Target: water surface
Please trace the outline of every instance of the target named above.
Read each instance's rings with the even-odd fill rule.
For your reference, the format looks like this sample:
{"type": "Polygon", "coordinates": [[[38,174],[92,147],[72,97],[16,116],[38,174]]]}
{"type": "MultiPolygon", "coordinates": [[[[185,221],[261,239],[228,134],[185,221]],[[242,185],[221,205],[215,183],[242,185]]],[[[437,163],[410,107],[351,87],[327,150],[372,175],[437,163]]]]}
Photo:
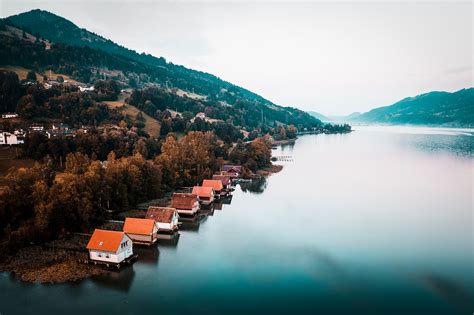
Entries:
{"type": "Polygon", "coordinates": [[[157,249],[140,249],[140,259],[131,267],[113,275],[85,280],[75,284],[54,285],[24,284],[5,273],[0,274],[0,314],[43,314],[55,312],[74,314],[116,313],[125,314],[201,314],[284,313],[315,314],[470,314],[474,311],[473,240],[473,130],[379,127],[359,128],[355,132],[345,135],[321,135],[303,136],[293,146],[286,146],[274,151],[274,155],[291,155],[294,162],[285,162],[283,171],[262,182],[255,182],[237,187],[230,205],[224,204],[197,220],[184,222],[178,236],[168,240],[161,240],[157,249]]]}

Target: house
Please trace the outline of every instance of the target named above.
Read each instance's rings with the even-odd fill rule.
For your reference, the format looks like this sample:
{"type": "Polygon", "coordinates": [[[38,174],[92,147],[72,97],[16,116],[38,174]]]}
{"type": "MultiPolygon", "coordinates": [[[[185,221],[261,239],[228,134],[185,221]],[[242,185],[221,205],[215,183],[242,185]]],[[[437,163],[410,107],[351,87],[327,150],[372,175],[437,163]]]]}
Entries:
{"type": "Polygon", "coordinates": [[[85,86],[79,85],[78,87],[80,91],[81,92],[94,91],[94,86],[90,86],[90,87],[83,85],[85,86]]]}
{"type": "Polygon", "coordinates": [[[195,117],[198,118],[203,119],[203,121],[206,117],[205,113],[201,112],[200,112],[198,113],[197,113],[195,117]]]}
{"type": "Polygon", "coordinates": [[[150,219],[132,218],[126,218],[124,223],[123,230],[130,238],[134,243],[141,244],[145,244],[149,245],[154,244],[157,240],[158,225],[156,224],[155,220],[150,219]]]}
{"type": "Polygon", "coordinates": [[[23,144],[24,142],[22,135],[17,135],[13,133],[0,131],[0,145],[12,145],[23,144]]]}
{"type": "Polygon", "coordinates": [[[48,139],[55,137],[75,137],[75,134],[73,130],[69,129],[52,129],[46,131],[46,135],[48,136],[48,139]]]}
{"type": "Polygon", "coordinates": [[[214,198],[220,198],[221,194],[222,193],[226,194],[226,192],[223,192],[223,188],[222,181],[220,180],[214,180],[204,179],[202,185],[204,187],[211,187],[214,191],[214,198]]]}
{"type": "Polygon", "coordinates": [[[2,116],[3,119],[17,118],[18,116],[18,114],[17,113],[7,112],[8,113],[3,113],[2,116]]]}
{"type": "Polygon", "coordinates": [[[213,175],[213,180],[220,180],[222,184],[224,192],[229,193],[232,191],[231,182],[231,177],[230,175],[220,174],[218,175],[213,175]]]}
{"type": "Polygon", "coordinates": [[[158,226],[158,232],[175,232],[178,228],[178,220],[179,216],[177,210],[174,208],[169,207],[149,206],[147,211],[146,218],[155,220],[155,221],[158,226]]]}
{"type": "Polygon", "coordinates": [[[29,131],[32,132],[43,132],[44,130],[44,126],[37,124],[33,124],[29,127],[29,131]]]}
{"type": "Polygon", "coordinates": [[[240,166],[229,165],[225,165],[222,167],[222,171],[228,173],[228,174],[232,174],[236,177],[238,177],[241,175],[242,171],[242,167],[240,166]]]}
{"type": "Polygon", "coordinates": [[[213,188],[212,187],[194,186],[192,192],[192,194],[198,195],[200,203],[204,205],[210,205],[214,200],[215,193],[213,188]]]}
{"type": "Polygon", "coordinates": [[[96,229],[90,239],[86,247],[89,251],[89,258],[94,261],[109,263],[120,263],[133,255],[133,247],[131,239],[123,232],[96,229]]]}
{"type": "Polygon", "coordinates": [[[199,202],[199,198],[196,194],[186,193],[174,193],[172,197],[171,203],[171,207],[177,210],[178,214],[189,215],[195,215],[199,211],[200,207],[199,202]]]}
{"type": "Polygon", "coordinates": [[[52,125],[52,130],[68,130],[70,129],[69,125],[62,123],[55,123],[53,124],[52,125]]]}

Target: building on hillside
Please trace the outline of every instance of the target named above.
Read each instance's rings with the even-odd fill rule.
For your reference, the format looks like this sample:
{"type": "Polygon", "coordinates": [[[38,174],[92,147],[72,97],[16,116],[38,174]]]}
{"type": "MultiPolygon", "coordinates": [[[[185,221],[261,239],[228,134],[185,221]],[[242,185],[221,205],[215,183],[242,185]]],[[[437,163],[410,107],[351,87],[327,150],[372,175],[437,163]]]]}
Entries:
{"type": "Polygon", "coordinates": [[[178,220],[179,216],[177,210],[174,208],[169,207],[149,206],[147,211],[146,218],[155,220],[155,221],[158,226],[158,232],[163,232],[172,233],[178,229],[178,220]]]}
{"type": "Polygon", "coordinates": [[[44,130],[44,126],[37,124],[33,124],[28,128],[29,132],[43,132],[44,130]]]}
{"type": "Polygon", "coordinates": [[[195,117],[198,118],[203,119],[203,121],[206,117],[205,113],[204,112],[200,112],[198,113],[197,113],[195,117]]]}
{"type": "Polygon", "coordinates": [[[123,232],[124,232],[131,238],[134,243],[150,245],[156,243],[157,239],[158,226],[155,221],[151,219],[131,218],[126,218],[123,228],[123,232]]]}
{"type": "Polygon", "coordinates": [[[68,125],[64,123],[53,123],[52,126],[52,130],[70,130],[70,129],[69,125],[68,125]]]}
{"type": "Polygon", "coordinates": [[[3,113],[2,116],[3,119],[17,118],[19,115],[17,113],[9,112],[5,112],[7,113],[3,113]]]}
{"type": "Polygon", "coordinates": [[[192,192],[192,194],[198,195],[199,199],[199,200],[202,205],[210,205],[214,200],[215,193],[212,187],[194,186],[192,192]]]}
{"type": "Polygon", "coordinates": [[[82,92],[94,91],[94,86],[78,85],[78,87],[81,93],[82,92]]]}
{"type": "Polygon", "coordinates": [[[241,166],[229,165],[225,165],[222,167],[222,171],[227,173],[230,174],[231,174],[235,177],[240,177],[240,176],[242,172],[242,168],[241,166]]]}
{"type": "Polygon", "coordinates": [[[226,193],[223,190],[223,188],[222,181],[218,179],[216,180],[212,179],[214,180],[204,179],[202,185],[204,187],[210,187],[213,189],[214,193],[214,198],[216,199],[220,198],[220,197],[223,192],[225,196],[226,193]]]}
{"type": "Polygon", "coordinates": [[[199,198],[196,194],[186,193],[174,193],[172,197],[171,203],[171,207],[177,210],[178,214],[183,215],[194,215],[200,210],[199,198]]]}
{"type": "Polygon", "coordinates": [[[51,129],[46,131],[46,135],[48,136],[48,139],[55,137],[75,137],[75,133],[73,130],[69,129],[57,129],[55,130],[51,129]]]}
{"type": "Polygon", "coordinates": [[[23,144],[24,142],[24,140],[23,135],[19,135],[12,133],[8,132],[0,131],[0,145],[14,145],[23,144]]]}
{"type": "Polygon", "coordinates": [[[120,263],[133,255],[133,249],[132,240],[123,232],[96,229],[90,239],[87,245],[87,249],[89,250],[89,256],[90,260],[100,262],[121,264],[120,263]]]}
{"type": "Polygon", "coordinates": [[[216,180],[220,180],[224,189],[222,190],[228,194],[232,191],[231,180],[231,176],[229,175],[220,174],[218,175],[213,175],[213,179],[216,180]]]}

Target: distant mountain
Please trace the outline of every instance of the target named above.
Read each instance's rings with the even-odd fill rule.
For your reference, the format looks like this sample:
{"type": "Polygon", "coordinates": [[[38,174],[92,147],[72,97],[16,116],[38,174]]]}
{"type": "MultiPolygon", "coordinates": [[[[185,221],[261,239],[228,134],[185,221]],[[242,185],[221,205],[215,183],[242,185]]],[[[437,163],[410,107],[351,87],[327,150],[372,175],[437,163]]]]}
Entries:
{"type": "MultiPolygon", "coordinates": [[[[322,122],[303,111],[290,107],[280,106],[252,92],[207,73],[194,70],[168,62],[164,58],[141,54],[121,46],[111,41],[77,26],[73,23],[61,17],[46,11],[34,10],[9,17],[0,21],[0,65],[10,65],[43,71],[51,69],[57,73],[64,74],[78,81],[90,84],[97,80],[106,78],[116,80],[121,86],[141,89],[156,85],[169,93],[192,96],[200,101],[193,101],[195,110],[212,112],[211,117],[232,122],[240,126],[255,127],[262,124],[272,127],[281,124],[293,124],[298,127],[307,128],[322,126],[322,122]],[[175,89],[183,91],[171,92],[175,89]]],[[[174,96],[165,94],[159,101],[166,104],[167,108],[175,110],[176,106],[172,100],[174,96]]]]}
{"type": "Polygon", "coordinates": [[[376,108],[368,112],[364,113],[350,121],[361,123],[396,124],[431,125],[439,125],[457,127],[474,127],[474,88],[467,88],[452,93],[446,92],[432,92],[412,97],[406,98],[392,105],[383,107],[376,108]]]}
{"type": "Polygon", "coordinates": [[[331,119],[324,115],[320,113],[313,111],[308,111],[308,115],[309,114],[314,117],[324,122],[332,121],[331,120],[331,119]]]}

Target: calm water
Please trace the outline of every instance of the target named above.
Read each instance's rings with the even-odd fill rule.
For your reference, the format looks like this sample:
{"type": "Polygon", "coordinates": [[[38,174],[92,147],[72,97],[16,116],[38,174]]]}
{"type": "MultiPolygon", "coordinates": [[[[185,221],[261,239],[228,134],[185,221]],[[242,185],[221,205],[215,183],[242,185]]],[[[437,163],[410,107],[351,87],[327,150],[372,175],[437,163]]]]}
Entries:
{"type": "Polygon", "coordinates": [[[293,162],[284,162],[284,170],[263,182],[237,186],[232,202],[195,222],[185,222],[179,236],[171,240],[161,241],[158,250],[145,249],[140,251],[140,260],[131,267],[113,275],[65,285],[45,285],[20,283],[7,274],[0,274],[0,311],[1,315],[58,313],[87,314],[117,312],[127,314],[232,314],[253,313],[346,314],[470,314],[474,311],[473,236],[473,131],[387,127],[383,128],[360,128],[349,135],[319,135],[301,137],[294,146],[279,148],[274,155],[293,155],[293,162]]]}

